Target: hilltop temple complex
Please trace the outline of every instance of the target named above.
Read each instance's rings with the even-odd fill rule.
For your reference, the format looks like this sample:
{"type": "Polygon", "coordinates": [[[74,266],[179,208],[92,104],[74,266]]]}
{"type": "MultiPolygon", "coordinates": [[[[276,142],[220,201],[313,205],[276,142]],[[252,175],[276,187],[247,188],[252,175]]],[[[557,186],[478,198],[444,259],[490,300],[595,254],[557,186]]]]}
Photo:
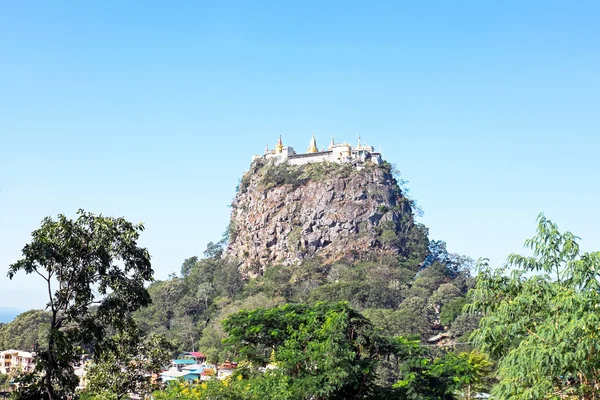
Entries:
{"type": "Polygon", "coordinates": [[[269,150],[268,145],[263,155],[257,155],[253,156],[252,160],[262,159],[267,160],[273,160],[277,164],[285,162],[294,165],[301,165],[316,162],[357,163],[369,163],[379,164],[384,163],[380,153],[375,151],[374,146],[363,145],[359,135],[357,146],[353,146],[346,142],[340,143],[335,143],[333,136],[331,142],[327,150],[323,149],[319,150],[313,133],[309,146],[306,153],[296,153],[294,149],[290,146],[284,146],[281,136],[279,138],[274,150],[269,150]]]}

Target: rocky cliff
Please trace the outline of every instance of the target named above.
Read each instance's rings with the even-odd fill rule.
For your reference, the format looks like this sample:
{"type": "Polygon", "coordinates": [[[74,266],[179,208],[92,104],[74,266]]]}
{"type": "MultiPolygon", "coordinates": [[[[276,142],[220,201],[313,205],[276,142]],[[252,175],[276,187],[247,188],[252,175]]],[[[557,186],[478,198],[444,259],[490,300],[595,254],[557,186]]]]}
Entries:
{"type": "Polygon", "coordinates": [[[296,263],[306,258],[319,256],[326,262],[331,262],[341,257],[358,255],[368,252],[375,252],[401,255],[415,225],[410,203],[403,195],[389,165],[344,165],[328,163],[317,163],[300,166],[263,164],[259,161],[252,164],[251,169],[243,177],[232,205],[231,221],[229,227],[229,244],[226,252],[228,256],[237,260],[243,269],[252,274],[269,265],[296,263]]]}

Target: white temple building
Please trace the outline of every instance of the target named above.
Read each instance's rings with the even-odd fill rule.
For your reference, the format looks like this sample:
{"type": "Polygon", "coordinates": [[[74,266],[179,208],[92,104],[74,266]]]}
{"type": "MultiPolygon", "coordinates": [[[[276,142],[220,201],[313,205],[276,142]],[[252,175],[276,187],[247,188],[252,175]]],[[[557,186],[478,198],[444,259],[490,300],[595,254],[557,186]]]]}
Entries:
{"type": "Polygon", "coordinates": [[[252,161],[259,159],[274,160],[276,164],[287,162],[293,165],[300,165],[317,162],[354,163],[367,163],[382,164],[383,160],[380,152],[375,152],[374,146],[363,145],[359,135],[357,146],[353,146],[346,142],[342,143],[335,143],[333,136],[331,142],[327,150],[323,149],[319,150],[313,133],[309,146],[306,153],[296,153],[292,147],[288,146],[284,146],[281,136],[274,150],[269,150],[267,146],[263,155],[257,155],[253,156],[252,161]]]}

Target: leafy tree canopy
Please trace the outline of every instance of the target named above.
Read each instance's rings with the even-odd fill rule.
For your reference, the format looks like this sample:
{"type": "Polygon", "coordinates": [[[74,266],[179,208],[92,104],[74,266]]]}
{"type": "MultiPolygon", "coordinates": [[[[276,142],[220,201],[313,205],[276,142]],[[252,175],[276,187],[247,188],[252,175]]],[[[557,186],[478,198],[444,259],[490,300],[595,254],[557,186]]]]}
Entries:
{"type": "Polygon", "coordinates": [[[153,379],[151,374],[157,374],[169,363],[173,347],[163,336],[153,335],[144,340],[140,335],[140,331],[133,327],[110,338],[105,345],[105,350],[94,354],[93,360],[86,368],[86,393],[105,398],[118,400],[122,399],[130,393],[135,393],[139,395],[149,395],[158,388],[158,383],[153,379]]]}
{"type": "Polygon", "coordinates": [[[144,225],[131,223],[122,218],[103,217],[79,210],[74,220],[60,214],[56,220],[49,217],[44,219],[40,228],[32,232],[32,241],[23,248],[23,258],[10,266],[8,276],[12,279],[20,272],[37,275],[46,283],[48,295],[49,324],[47,339],[37,350],[36,373],[23,378],[20,387],[20,398],[47,398],[51,400],[66,397],[73,393],[78,382],[72,367],[86,348],[98,351],[104,343],[107,329],[121,330],[132,324],[131,312],[150,303],[150,297],[144,286],[153,276],[148,251],[136,244],[144,225]]]}
{"type": "Polygon", "coordinates": [[[392,354],[399,355],[411,351],[408,343],[401,339],[391,339],[380,335],[368,320],[344,303],[320,303],[311,306],[304,304],[288,304],[273,308],[242,311],[227,318],[223,323],[225,330],[229,335],[225,342],[233,347],[241,356],[262,367],[271,361],[276,367],[272,372],[265,373],[263,392],[289,393],[289,399],[349,399],[368,398],[374,394],[375,368],[380,358],[392,354]]]}
{"type": "Polygon", "coordinates": [[[154,393],[157,400],[229,400],[355,399],[428,399],[459,399],[477,389],[490,370],[491,364],[485,355],[476,352],[459,354],[447,353],[442,358],[434,358],[428,348],[420,346],[419,342],[385,336],[364,317],[349,307],[347,303],[327,303],[321,302],[313,305],[295,304],[239,312],[228,317],[222,324],[229,335],[225,341],[242,360],[240,366],[231,378],[194,385],[177,382],[168,385],[167,390],[154,393]],[[380,362],[394,362],[401,373],[400,378],[394,387],[377,384],[376,367],[380,362]],[[256,368],[265,366],[266,370],[260,371],[256,368]]]}
{"type": "Polygon", "coordinates": [[[577,236],[567,232],[563,234],[553,222],[540,215],[538,219],[537,235],[524,243],[532,252],[532,256],[510,255],[506,266],[495,270],[482,263],[470,308],[472,312],[484,314],[479,327],[473,337],[480,348],[498,360],[499,383],[491,390],[495,399],[557,399],[562,398],[597,399],[600,385],[600,343],[598,339],[600,332],[600,317],[597,310],[600,300],[600,252],[580,253],[577,236]]]}

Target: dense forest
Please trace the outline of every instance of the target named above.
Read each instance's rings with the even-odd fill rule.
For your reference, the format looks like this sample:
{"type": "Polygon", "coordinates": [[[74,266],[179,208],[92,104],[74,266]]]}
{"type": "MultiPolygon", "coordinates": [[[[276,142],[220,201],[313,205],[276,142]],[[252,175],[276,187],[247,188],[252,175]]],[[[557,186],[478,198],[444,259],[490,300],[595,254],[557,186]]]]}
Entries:
{"type": "Polygon", "coordinates": [[[8,274],[11,279],[20,273],[37,273],[49,286],[57,282],[56,292],[49,291],[47,310],[31,310],[0,326],[0,348],[36,351],[36,368],[33,373],[0,375],[0,388],[19,387],[12,395],[14,399],[125,399],[129,394],[150,395],[159,400],[238,399],[470,399],[478,393],[490,393],[496,399],[598,399],[600,376],[598,316],[600,253],[581,253],[576,235],[560,232],[557,226],[540,214],[536,236],[524,242],[533,256],[509,255],[507,265],[493,270],[485,261],[450,253],[443,241],[429,240],[426,227],[415,223],[403,238],[394,230],[402,251],[348,252],[332,261],[315,255],[294,263],[265,265],[250,274],[226,253],[227,239],[208,244],[201,257],[193,256],[183,260],[180,270],[165,280],[154,280],[148,250],[136,244],[144,227],[120,218],[105,217],[80,210],[77,218],[46,218],[23,250],[23,258],[10,266],[8,274]],[[180,381],[163,386],[149,373],[159,373],[175,355],[190,351],[202,351],[210,364],[239,361],[239,367],[231,377],[192,384],[180,381]],[[87,387],[80,391],[73,369],[77,364],[85,366],[87,387]]]}
{"type": "MultiPolygon", "coordinates": [[[[388,215],[394,218],[372,228],[376,239],[386,248],[388,235],[401,245],[398,252],[380,252],[376,249],[342,254],[332,261],[323,259],[318,255],[306,258],[297,263],[262,265],[257,276],[243,272],[237,259],[226,256],[225,251],[231,236],[229,227],[221,241],[208,244],[200,257],[195,255],[183,260],[179,273],[174,273],[166,280],[153,281],[148,288],[152,303],[133,314],[134,318],[143,333],[165,334],[174,342],[177,352],[201,349],[215,363],[232,356],[223,347],[221,322],[229,315],[237,311],[289,303],[306,303],[346,301],[389,335],[399,335],[418,339],[425,343],[432,337],[444,333],[447,342],[464,342],[463,337],[477,326],[477,316],[462,313],[467,293],[474,283],[473,272],[474,262],[470,258],[448,252],[443,241],[429,240],[426,227],[414,222],[414,201],[405,197],[402,181],[391,164],[367,168],[359,172],[347,166],[327,163],[295,167],[285,165],[265,166],[255,163],[238,188],[238,196],[249,190],[254,179],[257,183],[256,191],[270,191],[280,186],[298,189],[312,182],[332,181],[332,187],[341,179],[367,178],[367,184],[375,201],[372,206],[383,218],[388,215]],[[387,207],[381,194],[389,189],[393,204],[387,207]],[[375,185],[369,180],[381,173],[386,184],[375,185]],[[402,214],[391,215],[392,207],[403,210],[402,214]],[[403,219],[403,228],[396,227],[395,218],[403,219]]],[[[43,311],[33,311],[23,314],[10,324],[0,328],[0,348],[29,348],[42,341],[48,324],[43,311]]],[[[348,182],[345,191],[350,191],[348,182]]]]}
{"type": "MultiPolygon", "coordinates": [[[[65,319],[58,314],[52,297],[49,309],[26,312],[0,328],[0,348],[43,349],[53,344],[51,332],[63,329],[73,307],[71,285],[81,288],[87,300],[75,311],[91,324],[70,339],[95,356],[89,386],[103,393],[108,382],[106,376],[118,374],[110,365],[119,365],[118,359],[134,359],[140,348],[168,340],[164,347],[171,356],[188,351],[202,351],[210,363],[244,359],[241,349],[227,342],[233,337],[231,318],[249,310],[294,308],[294,312],[325,320],[332,314],[347,318],[338,329],[358,332],[356,323],[368,328],[359,339],[378,343],[361,362],[367,362],[369,372],[359,374],[365,382],[361,389],[344,388],[344,397],[374,395],[382,389],[389,390],[406,375],[416,361],[407,354],[423,360],[448,354],[444,349],[470,351],[467,335],[477,326],[479,315],[463,313],[468,291],[474,286],[472,259],[447,252],[445,242],[429,240],[426,227],[414,222],[414,202],[405,197],[394,169],[390,164],[360,169],[327,163],[300,167],[263,165],[253,163],[251,174],[244,175],[233,204],[232,221],[236,208],[244,207],[244,218],[252,204],[251,194],[269,191],[282,198],[293,196],[306,207],[317,192],[333,192],[325,203],[315,204],[306,209],[296,207],[289,209],[291,226],[299,218],[306,218],[312,207],[324,207],[328,214],[336,214],[356,203],[366,219],[351,217],[358,230],[356,238],[372,237],[370,246],[363,251],[338,249],[337,257],[323,259],[318,252],[299,261],[260,266],[251,273],[240,266],[239,260],[226,254],[226,248],[235,233],[230,223],[222,241],[208,244],[201,257],[195,255],[184,260],[178,274],[174,273],[165,280],[152,281],[145,290],[139,285],[152,280],[148,273],[149,257],[145,249],[123,248],[119,242],[136,237],[143,228],[134,226],[122,219],[105,219],[82,212],[75,222],[61,215],[58,221],[46,220],[41,231],[46,238],[37,246],[43,250],[49,239],[57,241],[52,250],[61,249],[56,261],[65,262],[64,252],[77,259],[89,251],[87,242],[99,241],[89,232],[111,226],[120,227],[117,231],[108,228],[101,239],[98,258],[87,261],[96,266],[86,270],[87,280],[73,280],[71,269],[55,300],[64,307],[65,319]],[[130,286],[138,294],[130,300],[140,304],[115,320],[118,304],[96,305],[92,294],[86,287],[98,278],[100,287],[121,290],[130,286]],[[130,282],[107,262],[106,254],[119,254],[130,259],[140,278],[130,282]],[[56,230],[80,233],[70,242],[56,234],[56,230]],[[105,271],[106,277],[94,274],[94,267],[105,271]],[[421,345],[438,347],[440,351],[432,352],[421,345]],[[131,235],[123,238],[122,229],[131,230],[131,235]],[[145,342],[136,342],[136,337],[149,339],[145,342]],[[97,324],[103,312],[104,324],[97,324]],[[112,250],[103,248],[113,241],[112,250]],[[336,198],[334,190],[343,187],[336,198]]],[[[416,380],[405,379],[405,387],[395,391],[427,394],[418,385],[443,393],[456,389],[449,381],[424,385],[416,380]]],[[[11,268],[30,271],[35,263],[45,265],[47,256],[45,251],[11,268]]],[[[307,321],[299,320],[269,332],[299,331],[307,321]]],[[[352,247],[352,224],[346,223],[350,228],[343,243],[352,247]]],[[[55,391],[55,396],[73,382],[63,381],[55,391]]],[[[272,354],[273,361],[282,368],[284,359],[272,354]]],[[[329,396],[340,388],[330,382],[329,396]]],[[[350,344],[340,340],[337,344],[345,349],[350,344]]],[[[289,338],[281,338],[279,346],[289,343],[289,338]]],[[[351,345],[345,351],[361,353],[351,345]]],[[[165,354],[155,354],[156,364],[165,354]]],[[[47,277],[48,283],[55,272],[50,270],[47,277]]],[[[276,353],[278,347],[272,343],[269,347],[276,353]]],[[[333,235],[328,224],[322,228],[333,235]]],[[[107,299],[118,298],[113,292],[107,299]]],[[[130,296],[124,291],[122,301],[130,296]]],[[[70,352],[71,358],[81,352],[70,352]]],[[[289,235],[299,232],[294,227],[289,235]]],[[[252,329],[262,329],[266,323],[252,329]]]]}
{"type": "MultiPolygon", "coordinates": [[[[433,337],[442,333],[446,342],[458,343],[468,341],[462,338],[477,326],[478,316],[462,313],[467,293],[474,283],[472,275],[474,262],[467,257],[449,253],[444,242],[429,239],[426,227],[414,222],[414,201],[406,197],[400,177],[392,165],[371,166],[359,172],[347,166],[324,163],[297,167],[287,165],[269,166],[255,162],[240,182],[232,216],[241,208],[245,216],[258,207],[248,200],[248,191],[273,193],[274,188],[287,188],[279,199],[307,195],[303,189],[314,183],[310,190],[319,192],[334,191],[342,180],[346,196],[352,194],[353,183],[357,182],[355,198],[373,198],[372,207],[382,219],[382,224],[372,227],[373,235],[381,248],[387,248],[392,236],[398,251],[379,252],[377,248],[343,253],[342,257],[324,259],[317,255],[305,258],[297,263],[261,265],[257,274],[244,274],[236,260],[225,253],[229,236],[217,243],[209,243],[202,257],[193,256],[183,262],[180,273],[167,280],[152,283],[148,288],[154,302],[135,316],[143,331],[169,333],[180,351],[199,349],[212,361],[221,361],[233,355],[221,344],[224,337],[221,323],[227,316],[237,311],[289,303],[307,303],[347,301],[352,308],[362,313],[387,334],[415,338],[426,344],[433,337]],[[385,184],[374,184],[374,180],[385,184]]],[[[334,195],[328,212],[335,213],[348,206],[347,201],[341,199],[337,205],[334,195]]],[[[295,208],[294,217],[302,217],[303,212],[295,208]]],[[[243,227],[237,224],[238,231],[243,227]]]]}
{"type": "MultiPolygon", "coordinates": [[[[224,241],[208,244],[201,258],[196,256],[184,259],[179,274],[173,274],[166,280],[153,281],[147,288],[152,302],[131,315],[142,336],[163,335],[171,342],[170,352],[172,356],[185,351],[199,350],[206,354],[209,362],[216,363],[240,358],[240,351],[227,343],[228,334],[223,322],[236,313],[268,307],[279,307],[289,304],[303,305],[336,304],[343,300],[348,310],[359,313],[379,332],[387,337],[405,337],[415,347],[444,332],[444,340],[452,349],[471,350],[466,337],[477,326],[478,316],[461,312],[467,301],[468,290],[475,284],[472,275],[473,262],[468,258],[449,253],[443,242],[428,241],[425,228],[422,235],[408,252],[410,257],[365,256],[343,259],[328,265],[317,257],[303,261],[298,265],[269,265],[260,276],[252,278],[243,275],[236,264],[224,256],[224,241]]],[[[12,322],[0,327],[0,348],[36,349],[47,345],[50,311],[33,310],[20,315],[12,322]]],[[[378,383],[389,388],[403,376],[396,362],[390,361],[389,355],[374,363],[378,383]]]]}
{"type": "Polygon", "coordinates": [[[223,352],[221,322],[227,316],[237,311],[289,303],[315,303],[319,301],[348,301],[353,308],[360,311],[389,334],[418,338],[425,341],[437,333],[446,331],[458,339],[476,326],[477,320],[461,313],[462,307],[466,302],[466,294],[474,281],[471,275],[472,260],[449,254],[442,242],[433,242],[429,257],[422,257],[428,264],[406,265],[396,259],[377,259],[343,260],[331,265],[325,265],[317,258],[292,266],[277,265],[266,268],[263,276],[246,280],[239,272],[236,265],[222,257],[222,247],[211,243],[201,259],[192,256],[183,263],[180,274],[164,281],[153,282],[148,288],[153,300],[153,304],[137,313],[136,318],[143,331],[167,333],[174,339],[179,350],[201,349],[213,361],[222,361],[231,355],[223,352]]]}
{"type": "MultiPolygon", "coordinates": [[[[222,244],[209,243],[201,258],[191,257],[183,262],[180,273],[166,280],[152,282],[148,288],[153,304],[136,312],[135,318],[144,333],[165,333],[172,339],[180,352],[200,349],[214,362],[222,361],[231,355],[226,353],[221,342],[223,335],[220,323],[229,315],[237,311],[289,303],[315,303],[319,301],[348,301],[353,308],[360,311],[388,334],[418,338],[424,341],[441,332],[447,332],[454,338],[459,340],[476,326],[477,319],[462,312],[467,292],[474,282],[471,273],[473,262],[468,258],[448,253],[443,242],[427,242],[425,237],[421,251],[423,263],[410,265],[394,258],[343,260],[331,265],[325,265],[317,258],[306,261],[299,265],[267,267],[263,275],[253,279],[245,279],[235,264],[224,258],[222,244]]],[[[36,344],[43,343],[48,322],[48,312],[33,310],[20,315],[12,322],[0,327],[0,347],[30,349],[36,344]]]]}

